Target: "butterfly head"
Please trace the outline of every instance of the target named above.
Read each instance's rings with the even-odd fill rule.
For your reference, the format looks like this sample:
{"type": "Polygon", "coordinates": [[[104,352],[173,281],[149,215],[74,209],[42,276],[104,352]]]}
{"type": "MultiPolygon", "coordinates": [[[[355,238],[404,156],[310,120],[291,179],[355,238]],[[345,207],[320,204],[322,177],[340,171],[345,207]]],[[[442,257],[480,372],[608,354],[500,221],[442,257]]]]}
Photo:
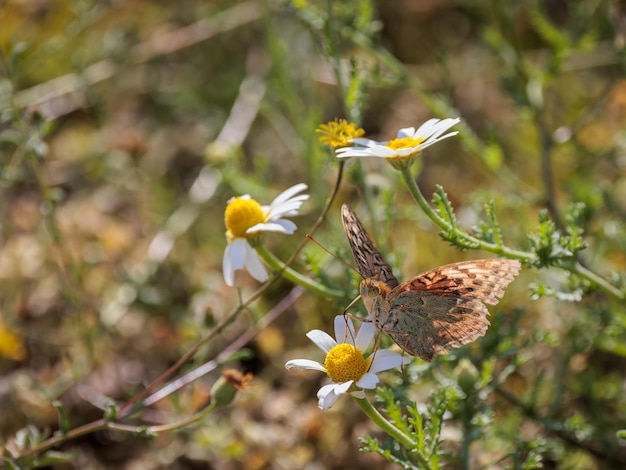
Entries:
{"type": "Polygon", "coordinates": [[[391,290],[385,283],[374,278],[367,278],[362,280],[360,287],[361,296],[371,319],[376,325],[386,319],[381,318],[381,313],[390,311],[389,310],[387,295],[391,290]]]}

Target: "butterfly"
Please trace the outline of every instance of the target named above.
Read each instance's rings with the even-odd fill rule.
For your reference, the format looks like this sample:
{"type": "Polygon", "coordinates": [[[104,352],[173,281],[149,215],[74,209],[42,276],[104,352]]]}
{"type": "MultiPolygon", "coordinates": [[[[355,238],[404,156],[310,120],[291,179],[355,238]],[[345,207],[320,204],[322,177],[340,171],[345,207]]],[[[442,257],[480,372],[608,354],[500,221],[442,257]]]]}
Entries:
{"type": "Polygon", "coordinates": [[[426,361],[431,361],[436,353],[441,354],[469,343],[484,335],[489,324],[486,304],[495,305],[504,294],[504,290],[519,272],[522,266],[518,261],[506,259],[484,259],[448,264],[420,274],[402,283],[394,276],[392,270],[375,247],[355,212],[345,203],[342,207],[343,225],[359,271],[363,279],[360,285],[360,293],[371,320],[378,329],[387,334],[405,351],[426,361]]]}

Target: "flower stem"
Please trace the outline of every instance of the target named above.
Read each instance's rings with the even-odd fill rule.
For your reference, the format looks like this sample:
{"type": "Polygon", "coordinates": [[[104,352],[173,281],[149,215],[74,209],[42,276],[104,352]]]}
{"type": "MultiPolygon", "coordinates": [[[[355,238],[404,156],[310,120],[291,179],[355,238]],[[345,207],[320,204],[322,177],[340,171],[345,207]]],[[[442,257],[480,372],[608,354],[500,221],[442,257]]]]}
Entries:
{"type": "Polygon", "coordinates": [[[432,468],[428,461],[420,452],[416,441],[404,433],[390,422],[381,414],[378,411],[367,398],[360,398],[353,396],[354,399],[364,412],[377,426],[410,452],[410,454],[416,458],[419,464],[419,468],[428,470],[432,468]]]}
{"type": "MultiPolygon", "coordinates": [[[[409,167],[400,168],[401,173],[409,191],[416,202],[426,215],[438,226],[444,231],[449,232],[457,229],[438,214],[429,204],[421,192],[411,172],[409,167]]],[[[463,232],[463,237],[475,244],[477,248],[524,262],[530,264],[536,260],[536,256],[532,253],[513,249],[500,244],[490,243],[463,232]]],[[[573,263],[568,265],[560,265],[563,269],[577,274],[590,282],[610,295],[620,300],[626,299],[626,293],[611,284],[579,263],[573,263]]]]}
{"type": "Polygon", "coordinates": [[[626,293],[621,290],[608,282],[604,279],[595,273],[586,268],[582,265],[577,262],[570,268],[568,270],[575,272],[580,276],[595,285],[602,289],[606,292],[623,301],[626,297],[626,293]]]}
{"type": "Polygon", "coordinates": [[[335,289],[331,289],[309,278],[304,276],[288,267],[276,257],[262,244],[257,244],[254,248],[263,260],[273,269],[280,272],[280,274],[290,281],[326,298],[343,299],[345,296],[344,292],[335,289]]]}
{"type": "MultiPolygon", "coordinates": [[[[456,228],[434,211],[421,192],[411,172],[409,167],[399,169],[407,185],[409,191],[417,203],[427,216],[438,226],[443,230],[447,232],[455,230],[456,228]]],[[[536,257],[531,253],[512,249],[505,246],[487,242],[472,236],[464,232],[462,236],[475,244],[481,249],[501,255],[527,262],[533,261],[536,257]]]]}

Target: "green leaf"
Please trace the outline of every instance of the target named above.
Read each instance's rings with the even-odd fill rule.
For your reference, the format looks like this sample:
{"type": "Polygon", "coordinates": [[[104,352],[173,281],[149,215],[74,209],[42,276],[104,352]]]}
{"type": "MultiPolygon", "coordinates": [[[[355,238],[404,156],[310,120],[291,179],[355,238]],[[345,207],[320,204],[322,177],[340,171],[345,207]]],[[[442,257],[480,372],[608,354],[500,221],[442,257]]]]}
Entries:
{"type": "Polygon", "coordinates": [[[70,429],[70,425],[68,416],[67,411],[61,401],[56,400],[51,403],[57,410],[59,417],[59,429],[56,433],[63,435],[70,429]]]}

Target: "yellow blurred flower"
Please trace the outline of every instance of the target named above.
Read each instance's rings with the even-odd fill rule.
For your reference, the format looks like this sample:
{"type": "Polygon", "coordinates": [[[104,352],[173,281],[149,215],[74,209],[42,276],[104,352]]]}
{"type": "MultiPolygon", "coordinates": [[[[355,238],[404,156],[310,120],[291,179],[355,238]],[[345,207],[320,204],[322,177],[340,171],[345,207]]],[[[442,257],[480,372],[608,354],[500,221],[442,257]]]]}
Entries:
{"type": "Polygon", "coordinates": [[[19,361],[24,359],[26,355],[26,351],[22,341],[22,337],[8,329],[1,321],[0,323],[0,356],[9,358],[15,361],[19,361]]]}
{"type": "Polygon", "coordinates": [[[364,129],[358,127],[353,123],[349,123],[344,119],[337,119],[321,125],[316,131],[322,134],[319,138],[319,141],[325,145],[328,145],[335,149],[341,147],[345,147],[352,144],[351,140],[360,137],[365,133],[364,129]]]}

